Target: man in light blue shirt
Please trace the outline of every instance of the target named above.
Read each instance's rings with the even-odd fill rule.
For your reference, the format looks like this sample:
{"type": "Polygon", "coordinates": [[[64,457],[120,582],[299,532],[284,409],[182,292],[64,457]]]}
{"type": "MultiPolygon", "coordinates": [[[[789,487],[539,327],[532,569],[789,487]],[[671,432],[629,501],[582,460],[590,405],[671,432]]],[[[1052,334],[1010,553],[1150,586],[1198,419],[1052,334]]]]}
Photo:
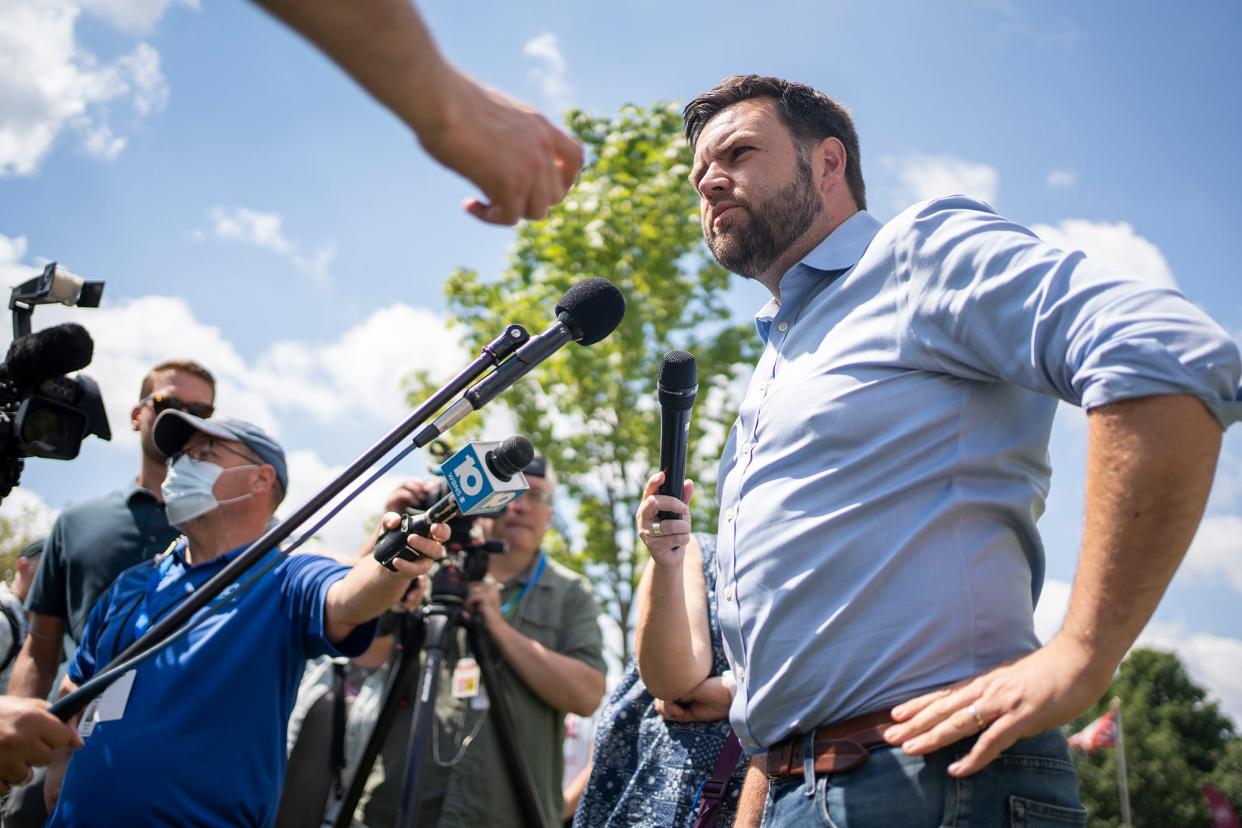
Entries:
{"type": "MultiPolygon", "coordinates": [[[[1174,289],[1156,287],[1051,246],[978,202],[959,196],[917,204],[884,225],[866,212],[857,136],[845,110],[805,85],[749,76],[727,79],[685,109],[705,239],[722,266],[768,286],[774,297],[756,316],[764,348],[722,457],[717,587],[722,631],[737,685],[730,718],[745,747],[765,756],[770,785],[766,824],[801,824],[818,812],[840,825],[995,824],[1039,812],[1073,823],[1084,820],[1060,726],[1095,703],[1157,604],[1197,527],[1212,480],[1222,429],[1241,417],[1239,350],[1222,329],[1174,289]],[[1058,398],[1090,412],[1086,518],[1079,568],[1064,628],[1042,648],[1033,631],[1033,608],[1043,582],[1044,552],[1036,527],[1050,483],[1047,443],[1058,398]]],[[[649,487],[637,518],[665,595],[677,594],[689,520],[655,522],[657,511],[678,506],[649,487]]],[[[651,609],[671,640],[692,640],[676,600],[651,609]]]]}

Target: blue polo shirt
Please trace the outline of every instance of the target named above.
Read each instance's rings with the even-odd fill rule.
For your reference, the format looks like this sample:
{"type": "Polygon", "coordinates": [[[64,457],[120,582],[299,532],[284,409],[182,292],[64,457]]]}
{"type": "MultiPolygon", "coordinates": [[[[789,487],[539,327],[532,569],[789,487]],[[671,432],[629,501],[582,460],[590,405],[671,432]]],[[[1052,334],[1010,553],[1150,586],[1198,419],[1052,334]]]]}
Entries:
{"type": "MultiPolygon", "coordinates": [[[[376,623],[363,624],[335,648],[325,637],[324,607],[327,591],[349,568],[321,556],[302,554],[285,557],[275,550],[250,573],[272,562],[274,566],[221,610],[138,667],[122,718],[98,723],[70,761],[61,794],[48,826],[267,826],[275,820],[286,766],[286,726],[306,660],[323,654],[357,656],[367,649],[376,623]]],[[[241,552],[245,546],[204,564],[188,565],[182,541],[170,554],[126,570],[96,603],[68,676],[80,685],[241,552]]]]}

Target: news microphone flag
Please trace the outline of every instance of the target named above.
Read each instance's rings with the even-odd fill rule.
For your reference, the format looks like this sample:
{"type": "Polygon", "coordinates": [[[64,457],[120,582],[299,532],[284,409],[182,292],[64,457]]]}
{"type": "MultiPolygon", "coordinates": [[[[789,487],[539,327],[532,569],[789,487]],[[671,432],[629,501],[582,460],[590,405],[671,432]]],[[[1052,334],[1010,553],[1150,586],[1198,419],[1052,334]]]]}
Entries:
{"type": "Polygon", "coordinates": [[[487,462],[487,455],[492,454],[501,446],[501,442],[472,442],[457,452],[440,466],[440,470],[462,515],[488,515],[502,511],[508,503],[515,499],[529,488],[522,471],[517,471],[507,478],[497,474],[493,463],[487,462]]]}

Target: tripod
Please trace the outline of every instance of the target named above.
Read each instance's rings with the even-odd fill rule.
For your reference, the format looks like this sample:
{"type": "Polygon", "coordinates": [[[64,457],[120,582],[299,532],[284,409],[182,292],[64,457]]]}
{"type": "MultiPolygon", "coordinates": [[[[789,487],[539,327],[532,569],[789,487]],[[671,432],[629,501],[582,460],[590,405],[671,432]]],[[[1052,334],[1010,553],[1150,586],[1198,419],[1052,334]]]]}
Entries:
{"type": "Polygon", "coordinates": [[[518,743],[504,682],[496,668],[498,660],[478,612],[465,620],[463,606],[470,582],[483,579],[488,552],[495,551],[485,543],[468,547],[458,554],[462,563],[446,559],[432,579],[430,604],[402,617],[397,633],[399,644],[378,715],[335,818],[332,828],[349,828],[368,776],[415,677],[419,651],[426,652],[407,745],[405,774],[400,797],[399,828],[414,826],[425,753],[433,721],[441,667],[456,630],[464,623],[470,648],[480,667],[482,686],[486,691],[509,778],[517,792],[526,824],[545,828],[549,824],[541,812],[533,778],[518,743]]]}

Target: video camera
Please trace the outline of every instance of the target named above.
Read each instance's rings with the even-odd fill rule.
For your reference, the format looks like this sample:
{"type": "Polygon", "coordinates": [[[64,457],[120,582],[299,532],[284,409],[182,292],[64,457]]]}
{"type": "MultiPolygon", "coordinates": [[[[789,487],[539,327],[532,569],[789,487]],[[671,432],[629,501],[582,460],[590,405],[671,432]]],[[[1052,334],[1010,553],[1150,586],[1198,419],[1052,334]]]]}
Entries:
{"type": "Polygon", "coordinates": [[[92,434],[109,441],[111,434],[98,384],[88,376],[65,376],[89,365],[93,356],[93,340],[82,326],[67,322],[32,334],[31,319],[35,305],[57,303],[69,306],[98,307],[105,282],[85,280],[51,262],[39,276],[13,287],[8,308],[13,312],[14,339],[0,368],[0,499],[7,496],[18,483],[24,467],[23,457],[33,456],[61,460],[76,459],[84,438],[92,434]]]}

